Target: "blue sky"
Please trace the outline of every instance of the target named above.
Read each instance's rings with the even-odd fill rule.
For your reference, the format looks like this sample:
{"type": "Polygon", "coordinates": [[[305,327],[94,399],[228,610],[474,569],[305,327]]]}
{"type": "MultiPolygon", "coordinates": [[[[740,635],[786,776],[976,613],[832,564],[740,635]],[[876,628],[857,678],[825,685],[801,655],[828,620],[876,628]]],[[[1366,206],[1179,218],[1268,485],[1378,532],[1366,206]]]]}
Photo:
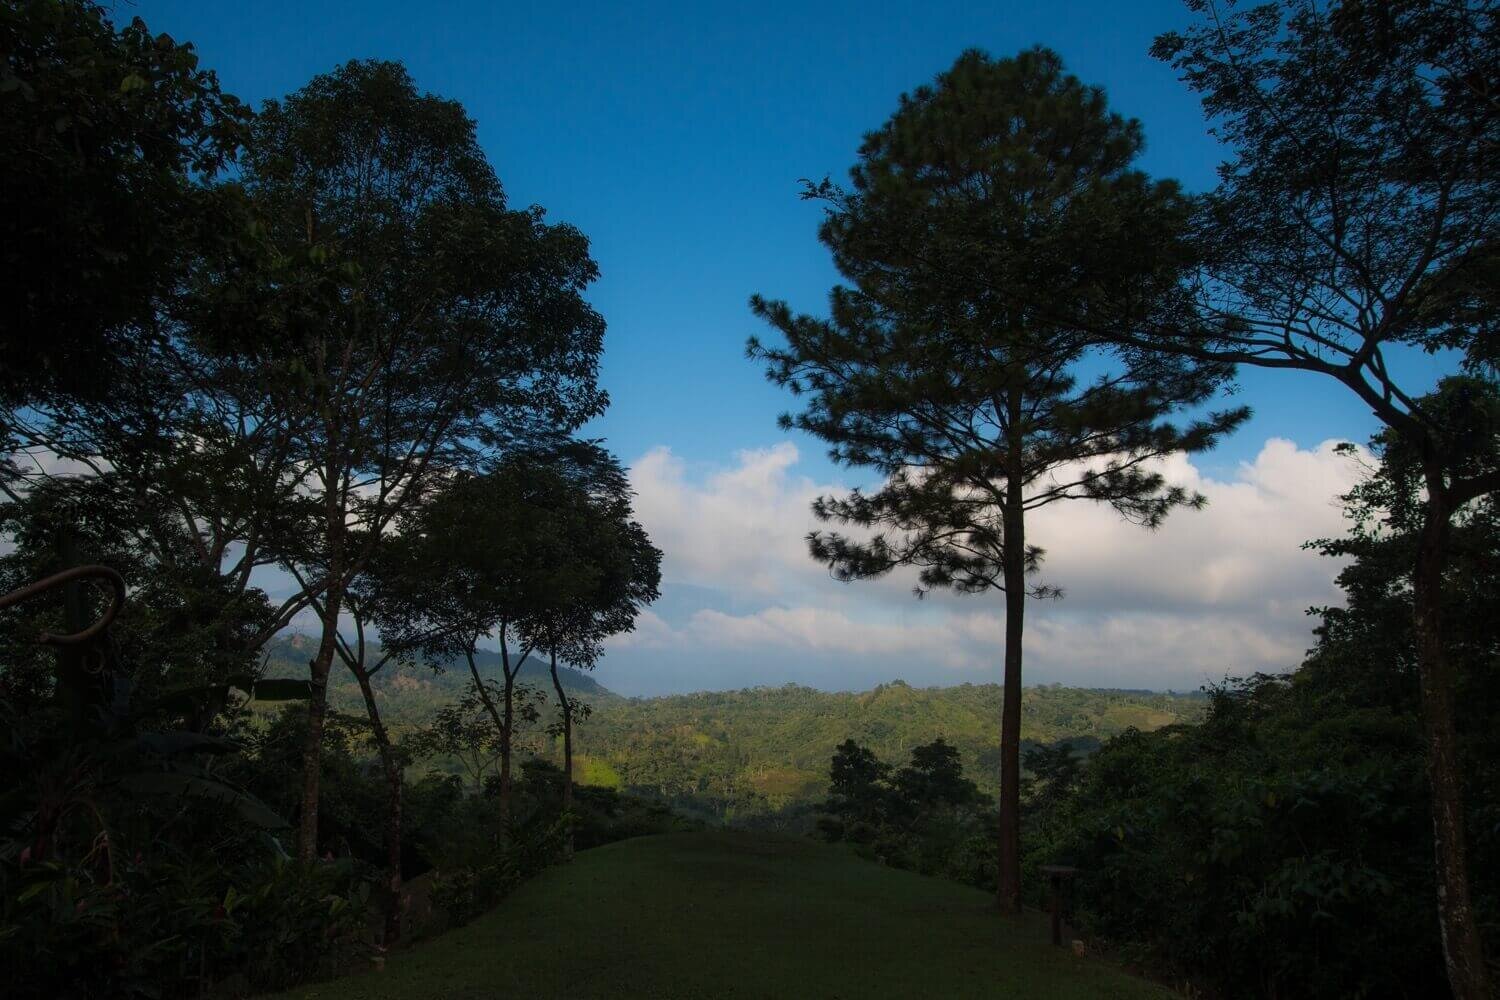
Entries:
{"type": "MultiPolygon", "coordinates": [[[[1104,86],[1115,110],[1142,119],[1149,143],[1142,167],[1200,190],[1212,184],[1219,155],[1193,96],[1147,54],[1153,35],[1188,22],[1180,0],[974,4],[532,4],[412,2],[220,3],[144,0],[115,9],[196,46],[226,89],[251,102],[282,95],[350,57],[400,58],[422,88],[464,103],[513,204],[538,204],[588,234],[603,275],[590,297],[609,322],[603,376],[614,406],[590,429],[637,469],[646,526],[682,548],[668,550],[665,598],[636,638],[613,649],[600,669],[603,683],[636,692],[798,681],[855,689],[898,674],[923,683],[993,680],[983,669],[986,626],[975,625],[973,667],[942,666],[947,635],[960,633],[968,617],[998,622],[993,608],[971,600],[912,605],[901,582],[854,592],[796,564],[808,489],[858,482],[859,474],[830,467],[816,441],[782,435],[774,419],[787,402],[742,355],[745,338],[760,331],[745,302],[756,291],[817,312],[837,277],[815,235],[820,209],[797,198],[799,177],[845,176],[862,134],[885,120],[900,93],[931,79],[968,46],[1005,56],[1033,44],[1051,45],[1082,80],[1104,86]],[[751,550],[786,552],[754,587],[728,559],[717,570],[701,549],[748,532],[751,550]],[[767,491],[748,513],[729,502],[738,475],[767,491]],[[838,645],[837,610],[855,637],[898,628],[887,648],[857,639],[838,645]]],[[[1258,413],[1246,429],[1184,473],[1233,489],[1251,483],[1283,499],[1312,489],[1313,521],[1293,522],[1287,510],[1250,508],[1293,533],[1328,529],[1329,492],[1348,478],[1316,479],[1337,464],[1323,441],[1368,438],[1374,422],[1352,396],[1311,376],[1251,372],[1242,377],[1243,397],[1258,413]],[[1279,441],[1316,465],[1277,464],[1267,448],[1279,441]]],[[[1180,620],[1157,619],[1124,589],[1115,605],[1065,601],[1054,616],[1060,635],[1108,635],[1113,626],[1174,631],[1189,638],[1147,656],[1181,660],[1173,670],[1142,664],[1113,671],[1062,648],[1039,655],[1032,680],[1189,687],[1219,673],[1282,664],[1308,643],[1300,609],[1238,621],[1243,634],[1286,633],[1273,645],[1229,658],[1202,657],[1193,631],[1226,607],[1188,603],[1173,607],[1180,620]]],[[[1300,567],[1307,601],[1327,599],[1333,567],[1283,552],[1300,567]]],[[[1219,531],[1264,531],[1264,525],[1216,523],[1219,531]]],[[[1098,543],[1113,553],[1114,534],[1104,530],[1098,543]]],[[[1435,362],[1416,361],[1419,373],[1436,375],[1435,362]]]]}

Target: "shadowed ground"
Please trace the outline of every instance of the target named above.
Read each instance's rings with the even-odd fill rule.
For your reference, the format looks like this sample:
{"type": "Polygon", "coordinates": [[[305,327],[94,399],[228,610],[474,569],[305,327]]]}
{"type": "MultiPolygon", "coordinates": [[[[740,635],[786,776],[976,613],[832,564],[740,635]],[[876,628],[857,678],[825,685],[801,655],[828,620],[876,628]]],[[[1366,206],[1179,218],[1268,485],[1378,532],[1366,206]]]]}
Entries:
{"type": "Polygon", "coordinates": [[[1105,963],[1050,946],[1044,917],[1001,917],[988,894],[959,885],[877,866],[813,842],[735,833],[715,832],[639,838],[591,850],[525,884],[495,910],[470,925],[391,957],[386,971],[294,990],[284,997],[344,1000],[517,997],[540,998],[949,998],[1158,998],[1170,995],[1105,963]]]}

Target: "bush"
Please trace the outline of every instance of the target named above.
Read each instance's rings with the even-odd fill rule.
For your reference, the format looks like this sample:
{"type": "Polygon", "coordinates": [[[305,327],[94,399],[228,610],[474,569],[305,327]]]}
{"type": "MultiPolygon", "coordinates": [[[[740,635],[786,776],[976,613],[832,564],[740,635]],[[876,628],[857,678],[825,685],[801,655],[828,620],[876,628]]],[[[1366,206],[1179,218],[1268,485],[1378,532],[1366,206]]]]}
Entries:
{"type": "Polygon", "coordinates": [[[369,882],[348,862],[316,865],[306,870],[270,851],[225,872],[212,857],[150,862],[138,857],[112,865],[106,876],[97,856],[81,864],[5,862],[0,904],[0,965],[7,970],[9,997],[164,997],[195,995],[223,977],[233,976],[255,991],[291,987],[316,976],[336,973],[361,953],[369,882]]]}
{"type": "Polygon", "coordinates": [[[1348,708],[1339,716],[1315,696],[1310,679],[1258,677],[1219,690],[1204,725],[1120,736],[1092,757],[1076,791],[1028,820],[1027,864],[1068,863],[1082,868],[1075,885],[1076,921],[1086,931],[1116,944],[1133,958],[1164,973],[1185,977],[1225,997],[1385,996],[1396,982],[1408,996],[1438,995],[1446,990],[1434,911],[1432,858],[1423,766],[1414,726],[1395,726],[1388,710],[1348,708]]]}

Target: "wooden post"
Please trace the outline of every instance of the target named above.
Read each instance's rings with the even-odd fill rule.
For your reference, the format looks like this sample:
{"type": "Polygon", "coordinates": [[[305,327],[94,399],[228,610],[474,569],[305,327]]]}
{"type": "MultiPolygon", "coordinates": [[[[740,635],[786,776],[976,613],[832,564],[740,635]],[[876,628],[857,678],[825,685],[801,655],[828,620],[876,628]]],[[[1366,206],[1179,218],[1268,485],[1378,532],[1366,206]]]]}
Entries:
{"type": "Polygon", "coordinates": [[[1039,871],[1048,877],[1051,889],[1050,901],[1052,945],[1058,946],[1062,945],[1061,930],[1062,888],[1063,880],[1072,878],[1079,870],[1073,867],[1048,865],[1040,867],[1039,871]]]}

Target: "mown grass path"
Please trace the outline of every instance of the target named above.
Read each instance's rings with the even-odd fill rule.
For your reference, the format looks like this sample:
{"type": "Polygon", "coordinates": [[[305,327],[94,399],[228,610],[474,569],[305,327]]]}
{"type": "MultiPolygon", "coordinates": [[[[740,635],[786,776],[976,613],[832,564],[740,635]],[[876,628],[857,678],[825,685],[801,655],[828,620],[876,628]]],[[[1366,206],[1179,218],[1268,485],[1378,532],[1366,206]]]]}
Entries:
{"type": "Polygon", "coordinates": [[[716,832],[640,838],[581,853],[571,864],[543,872],[479,921],[391,957],[386,970],[285,993],[299,1000],[424,1000],[428,998],[841,998],[1161,998],[1170,995],[1105,963],[1050,946],[1046,921],[1038,916],[1002,917],[987,894],[956,884],[880,867],[809,841],[716,832]]]}

